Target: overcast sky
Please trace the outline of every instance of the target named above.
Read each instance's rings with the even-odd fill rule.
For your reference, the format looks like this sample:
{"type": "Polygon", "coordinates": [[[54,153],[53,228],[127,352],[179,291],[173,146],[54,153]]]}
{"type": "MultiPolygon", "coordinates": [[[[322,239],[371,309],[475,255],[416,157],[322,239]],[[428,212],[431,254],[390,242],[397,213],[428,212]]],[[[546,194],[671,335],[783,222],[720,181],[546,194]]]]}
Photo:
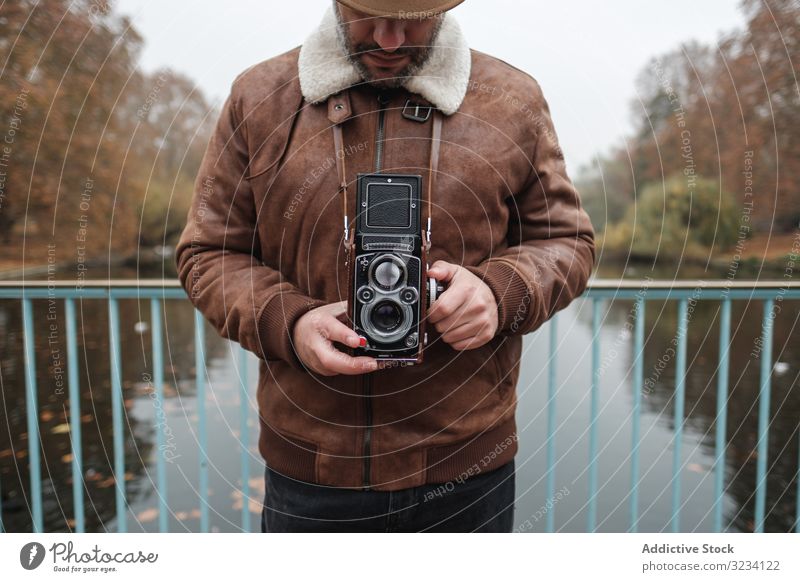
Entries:
{"type": "MultiPolygon", "coordinates": [[[[556,127],[571,173],[619,140],[631,129],[631,101],[636,98],[634,81],[637,74],[653,56],[679,47],[681,43],[694,39],[715,44],[722,33],[744,25],[738,0],[565,0],[558,2],[539,0],[468,0],[453,10],[472,47],[496,56],[533,75],[539,82],[550,105],[556,127]]],[[[145,41],[141,64],[147,72],[166,65],[191,77],[213,100],[224,100],[234,76],[249,66],[299,45],[315,27],[331,0],[226,0],[117,0],[117,10],[130,15],[145,41]]]]}

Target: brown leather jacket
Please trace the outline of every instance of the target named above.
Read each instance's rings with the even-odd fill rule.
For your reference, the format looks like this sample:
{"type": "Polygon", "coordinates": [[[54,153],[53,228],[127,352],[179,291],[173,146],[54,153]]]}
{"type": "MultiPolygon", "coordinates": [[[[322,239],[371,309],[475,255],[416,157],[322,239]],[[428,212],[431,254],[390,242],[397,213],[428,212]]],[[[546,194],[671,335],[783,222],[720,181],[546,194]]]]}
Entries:
{"type": "MultiPolygon", "coordinates": [[[[459,479],[498,467],[512,459],[517,450],[515,413],[522,335],[534,330],[584,290],[595,259],[593,229],[567,173],[546,102],[535,79],[508,64],[467,47],[451,18],[440,34],[441,45],[427,70],[404,88],[382,94],[353,77],[344,60],[337,60],[322,26],[304,45],[248,69],[235,80],[199,172],[188,222],[177,249],[179,277],[192,302],[222,335],[261,357],[257,394],[260,422],[259,450],[269,466],[292,477],[332,486],[389,490],[459,479]],[[434,193],[430,264],[439,259],[462,265],[481,277],[497,297],[500,327],[494,339],[480,348],[458,352],[449,347],[430,326],[422,365],[381,370],[363,375],[322,377],[306,370],[292,348],[291,326],[309,309],[346,299],[348,284],[344,261],[342,200],[338,191],[332,124],[342,123],[348,179],[377,170],[427,175],[431,122],[404,117],[417,107],[437,106],[444,114],[438,177],[434,193]]],[[[356,218],[355,197],[350,195],[349,219],[356,218]]]]}

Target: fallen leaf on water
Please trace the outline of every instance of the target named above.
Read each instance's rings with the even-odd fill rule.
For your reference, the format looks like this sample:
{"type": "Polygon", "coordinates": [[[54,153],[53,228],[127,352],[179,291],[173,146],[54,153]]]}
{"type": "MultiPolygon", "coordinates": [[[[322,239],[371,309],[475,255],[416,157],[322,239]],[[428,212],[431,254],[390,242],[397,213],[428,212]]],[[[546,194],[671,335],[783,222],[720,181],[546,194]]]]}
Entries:
{"type": "Polygon", "coordinates": [[[705,471],[704,467],[701,465],[697,463],[690,463],[687,465],[687,469],[694,472],[699,473],[704,473],[705,471]]]}
{"type": "Polygon", "coordinates": [[[125,475],[125,481],[129,481],[133,479],[134,479],[134,474],[130,472],[126,472],[125,475]]]}
{"type": "Polygon", "coordinates": [[[23,458],[27,456],[27,450],[23,450],[18,450],[15,455],[17,459],[23,458]]]}
{"type": "Polygon", "coordinates": [[[137,517],[140,522],[152,522],[157,518],[158,514],[158,510],[154,508],[149,508],[151,509],[146,509],[137,514],[137,517]]]}
{"type": "Polygon", "coordinates": [[[54,434],[60,434],[69,433],[70,429],[69,424],[65,423],[63,423],[55,426],[51,429],[51,433],[54,434]]]}
{"type": "Polygon", "coordinates": [[[61,457],[62,462],[66,463],[70,463],[73,459],[73,455],[70,453],[66,454],[61,457]]]}
{"type": "Polygon", "coordinates": [[[102,481],[101,481],[96,485],[100,488],[107,488],[114,485],[115,484],[115,480],[113,476],[111,476],[102,481]]]}
{"type": "Polygon", "coordinates": [[[48,422],[53,419],[54,416],[53,413],[47,410],[43,410],[40,414],[40,420],[44,422],[48,422]]]}
{"type": "Polygon", "coordinates": [[[8,448],[1,451],[0,452],[0,458],[5,458],[12,457],[13,453],[12,449],[8,448]]]}
{"type": "Polygon", "coordinates": [[[175,513],[176,517],[180,520],[191,519],[200,517],[200,509],[196,508],[189,511],[180,511],[175,513]]]}
{"type": "MultiPolygon", "coordinates": [[[[248,509],[250,513],[261,513],[263,508],[263,504],[256,499],[250,498],[248,501],[248,509]]],[[[241,498],[235,501],[232,505],[232,509],[236,511],[241,511],[243,503],[241,498]]]]}
{"type": "Polygon", "coordinates": [[[85,414],[80,417],[81,421],[85,423],[85,422],[89,422],[94,419],[93,415],[89,414],[85,414]]]}

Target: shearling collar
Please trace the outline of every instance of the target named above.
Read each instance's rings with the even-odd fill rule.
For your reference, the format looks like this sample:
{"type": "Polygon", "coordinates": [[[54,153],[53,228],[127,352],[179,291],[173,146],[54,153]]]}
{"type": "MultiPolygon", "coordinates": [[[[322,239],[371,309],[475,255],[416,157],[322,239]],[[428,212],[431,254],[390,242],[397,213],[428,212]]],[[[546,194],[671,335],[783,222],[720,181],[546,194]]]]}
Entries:
{"type": "MultiPolygon", "coordinates": [[[[447,115],[455,113],[461,105],[467,90],[471,66],[471,54],[465,38],[458,23],[450,13],[446,13],[435,45],[428,60],[416,75],[410,77],[404,84],[406,89],[423,97],[447,115]]],[[[323,102],[330,96],[361,81],[358,71],[349,61],[337,37],[337,23],[333,8],[329,7],[317,29],[307,38],[300,50],[298,65],[301,90],[306,101],[313,103],[323,102]]]]}

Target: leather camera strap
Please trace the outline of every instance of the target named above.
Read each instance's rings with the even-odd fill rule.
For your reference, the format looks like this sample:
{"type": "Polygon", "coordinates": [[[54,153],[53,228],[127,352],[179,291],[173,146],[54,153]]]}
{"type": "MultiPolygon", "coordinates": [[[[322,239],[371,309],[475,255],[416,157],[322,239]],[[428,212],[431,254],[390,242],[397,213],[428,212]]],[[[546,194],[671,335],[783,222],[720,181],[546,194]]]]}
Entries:
{"type": "MultiPolygon", "coordinates": [[[[442,125],[442,113],[437,109],[433,109],[433,117],[430,156],[429,162],[427,214],[427,227],[426,248],[430,247],[430,235],[432,211],[432,195],[434,191],[438,170],[442,125]]],[[[336,153],[336,164],[339,181],[339,191],[342,195],[343,203],[344,229],[344,246],[349,249],[353,242],[350,234],[348,212],[348,188],[346,166],[346,155],[344,149],[344,142],[341,124],[337,123],[332,126],[336,153]]]]}
{"type": "Polygon", "coordinates": [[[438,172],[438,165],[441,139],[442,115],[438,109],[434,108],[429,166],[429,175],[427,192],[428,196],[428,209],[427,228],[425,244],[428,249],[430,248],[431,221],[432,213],[432,198],[438,172]]]}
{"type": "Polygon", "coordinates": [[[349,249],[351,243],[349,235],[348,200],[347,188],[345,155],[343,143],[343,138],[341,124],[333,124],[334,142],[336,153],[336,162],[337,172],[339,179],[339,191],[342,195],[343,203],[344,231],[344,242],[345,248],[349,249]]]}

